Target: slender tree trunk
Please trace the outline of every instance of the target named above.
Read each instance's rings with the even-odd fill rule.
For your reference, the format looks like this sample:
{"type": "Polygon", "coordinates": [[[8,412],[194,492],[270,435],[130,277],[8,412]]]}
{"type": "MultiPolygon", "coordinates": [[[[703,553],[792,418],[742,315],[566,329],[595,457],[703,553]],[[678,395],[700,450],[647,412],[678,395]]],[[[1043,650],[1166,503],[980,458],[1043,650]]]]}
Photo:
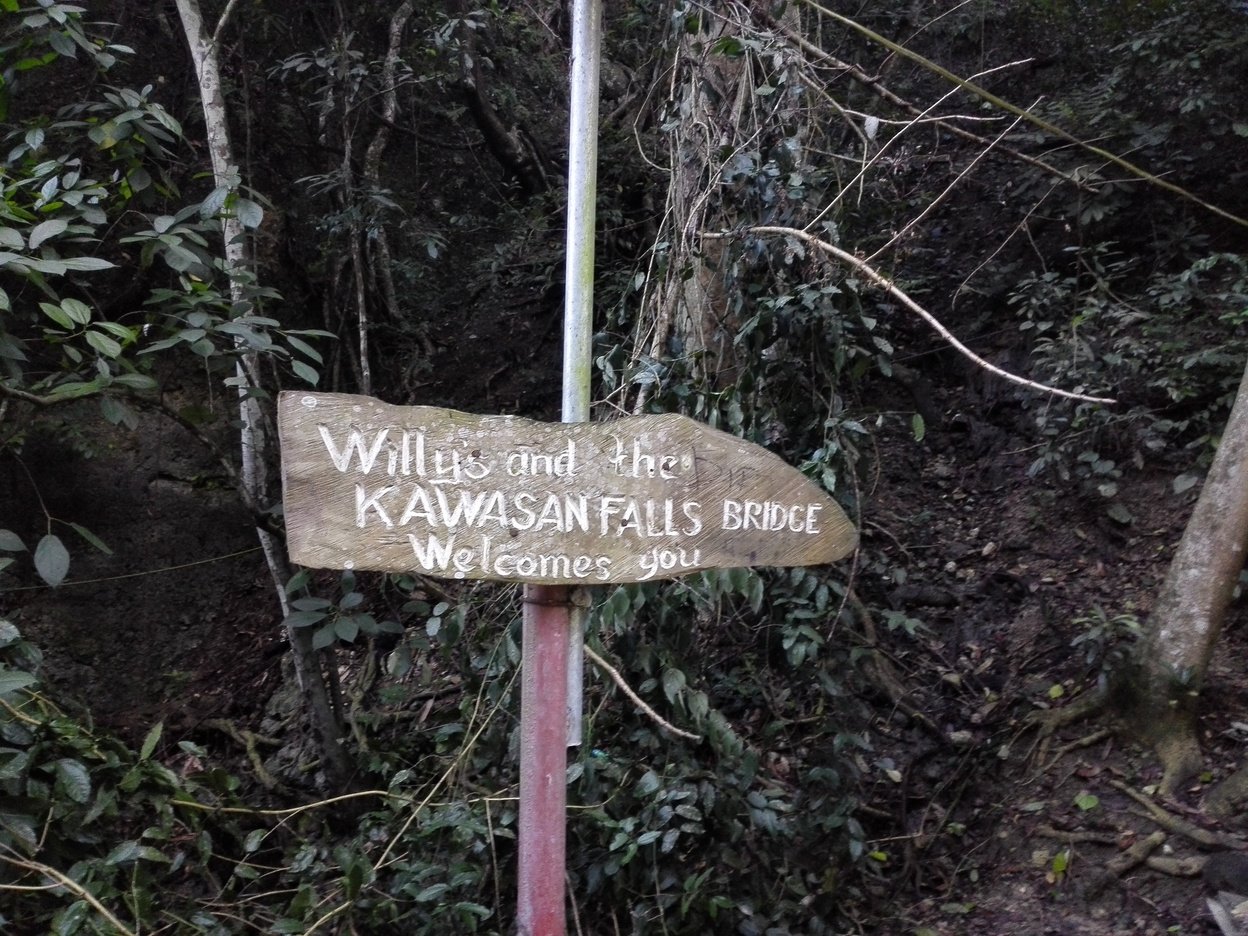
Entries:
{"type": "Polygon", "coordinates": [[[1140,728],[1141,734],[1154,745],[1165,769],[1164,787],[1171,791],[1201,767],[1195,724],[1196,704],[1224,616],[1248,553],[1248,371],[1247,367],[1207,477],[1164,580],[1137,657],[1128,715],[1140,728]]]}
{"type": "MultiPolygon", "coordinates": [[[[196,71],[205,120],[207,140],[216,186],[234,189],[238,186],[238,172],[231,145],[217,53],[217,35],[209,35],[197,0],[175,0],[196,71]]],[[[342,742],[342,729],[334,714],[330,694],[322,676],[316,651],[312,650],[310,629],[286,628],[292,646],[295,670],[321,750],[326,778],[331,787],[342,789],[349,779],[349,765],[342,742]]],[[[260,507],[268,504],[265,456],[265,427],[258,400],[248,392],[248,387],[258,385],[258,355],[252,351],[239,358],[238,375],[244,380],[240,390],[240,476],[245,498],[260,507]]],[[[236,274],[242,270],[246,257],[244,227],[235,214],[223,217],[223,246],[232,299],[237,302],[244,298],[242,282],[236,274]]],[[[283,616],[289,613],[285,584],[290,579],[290,568],[280,544],[267,530],[256,528],[274,582],[283,616]]],[[[235,3],[229,3],[217,28],[218,35],[235,3]]]]}

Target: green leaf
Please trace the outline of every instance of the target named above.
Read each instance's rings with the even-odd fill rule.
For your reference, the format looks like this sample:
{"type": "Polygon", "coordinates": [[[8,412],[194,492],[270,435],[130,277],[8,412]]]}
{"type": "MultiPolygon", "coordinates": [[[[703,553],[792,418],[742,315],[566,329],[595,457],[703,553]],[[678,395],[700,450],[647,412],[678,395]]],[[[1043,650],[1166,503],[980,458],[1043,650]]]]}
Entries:
{"type": "Polygon", "coordinates": [[[320,623],[327,617],[326,611],[317,611],[303,610],[301,611],[294,611],[285,618],[284,623],[289,627],[296,628],[309,626],[320,623]]]}
{"type": "Polygon", "coordinates": [[[252,853],[258,850],[268,832],[266,828],[259,828],[251,831],[246,837],[243,844],[244,850],[248,853],[252,853]]]}
{"type": "Polygon", "coordinates": [[[97,271],[114,268],[115,264],[105,259],[94,257],[63,258],[60,262],[66,270],[85,272],[97,271]]]}
{"type": "Polygon", "coordinates": [[[12,531],[5,529],[0,529],[0,550],[9,551],[24,551],[26,548],[20,536],[12,531]]]}
{"type": "Polygon", "coordinates": [[[70,316],[59,306],[51,303],[41,302],[39,304],[41,310],[58,325],[67,330],[74,330],[74,323],[70,316]]]}
{"type": "Polygon", "coordinates": [[[99,353],[111,359],[119,357],[122,351],[122,346],[114,339],[96,330],[88,330],[84,336],[88,344],[99,353]]]}
{"type": "Polygon", "coordinates": [[[313,650],[319,650],[330,646],[335,642],[336,638],[333,622],[331,622],[318,629],[314,634],[311,642],[313,650]]]}
{"type": "Polygon", "coordinates": [[[36,677],[31,673],[15,670],[0,669],[0,697],[27,687],[37,682],[36,677]]]}
{"type": "Polygon", "coordinates": [[[926,432],[925,422],[921,414],[915,412],[912,417],[911,422],[912,435],[915,441],[920,443],[924,440],[926,432]]]}
{"type": "Polygon", "coordinates": [[[1088,811],[1096,808],[1099,804],[1099,799],[1096,795],[1085,792],[1075,797],[1074,801],[1074,805],[1082,811],[1088,811]]]}
{"type": "Polygon", "coordinates": [[[680,692],[686,684],[686,676],[680,669],[670,668],[663,671],[662,682],[664,693],[670,703],[675,703],[680,692]]]}
{"type": "Polygon", "coordinates": [[[160,739],[163,732],[163,722],[157,722],[148,732],[142,744],[139,757],[140,761],[146,761],[150,759],[160,739]]]}
{"type": "Polygon", "coordinates": [[[47,534],[39,541],[34,554],[34,562],[37,573],[49,586],[56,587],[65,579],[70,563],[70,556],[60,538],[53,534],[47,534]]]}
{"type": "Polygon", "coordinates": [[[334,632],[338,638],[347,643],[353,643],[358,635],[360,628],[360,623],[357,615],[341,615],[335,623],[334,632]]]}
{"type": "Polygon", "coordinates": [[[69,225],[64,219],[54,218],[41,222],[31,230],[28,240],[30,249],[33,250],[50,238],[55,237],[65,232],[69,225]]]}
{"type": "Polygon", "coordinates": [[[292,369],[296,375],[309,384],[313,386],[317,385],[319,381],[319,374],[317,370],[309,365],[301,361],[295,360],[291,362],[292,369]]]}
{"type": "Polygon", "coordinates": [[[79,761],[69,758],[63,758],[55,762],[54,768],[57,779],[57,786],[72,801],[81,804],[87,803],[91,796],[91,784],[89,774],[85,766],[79,761]]]}
{"type": "Polygon", "coordinates": [[[417,902],[424,903],[432,902],[440,897],[450,889],[448,883],[437,883],[426,887],[416,894],[413,899],[417,902]]]}
{"type": "Polygon", "coordinates": [[[21,233],[15,229],[6,227],[0,227],[0,247],[21,251],[26,248],[26,243],[21,233]]]}
{"type": "Polygon", "coordinates": [[[137,373],[127,373],[114,376],[113,383],[132,389],[139,390],[156,390],[159,386],[156,380],[149,376],[137,373]]]}
{"type": "Polygon", "coordinates": [[[258,228],[263,221],[264,213],[262,207],[255,202],[244,198],[238,198],[235,204],[235,214],[241,224],[246,228],[258,228]]]}
{"type": "Polygon", "coordinates": [[[70,526],[87,542],[94,547],[107,555],[112,555],[113,551],[100,539],[93,532],[81,525],[70,521],[70,526]]]}
{"type": "Polygon", "coordinates": [[[89,323],[92,317],[92,311],[90,307],[81,301],[73,298],[66,298],[61,303],[61,308],[70,318],[74,322],[81,325],[85,325],[89,323]]]}

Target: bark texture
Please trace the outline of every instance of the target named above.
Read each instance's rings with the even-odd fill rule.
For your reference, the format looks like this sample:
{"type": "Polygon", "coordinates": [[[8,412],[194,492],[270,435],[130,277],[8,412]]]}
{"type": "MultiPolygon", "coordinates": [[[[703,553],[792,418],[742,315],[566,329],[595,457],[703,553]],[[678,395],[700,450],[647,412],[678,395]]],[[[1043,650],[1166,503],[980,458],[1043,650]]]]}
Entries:
{"type": "MultiPolygon", "coordinates": [[[[214,180],[217,187],[238,188],[238,172],[230,139],[226,104],[223,96],[216,35],[209,35],[197,0],[175,0],[192,57],[201,97],[214,180]]],[[[286,628],[293,651],[294,668],[321,751],[325,778],[331,788],[344,789],[349,779],[350,768],[342,742],[343,732],[333,704],[333,699],[320,668],[317,652],[312,649],[310,629],[286,628]]],[[[252,352],[241,355],[237,367],[244,386],[240,387],[240,474],[243,497],[254,508],[268,505],[265,458],[265,425],[258,401],[246,388],[258,384],[258,354],[252,352]]],[[[245,229],[236,214],[228,212],[222,220],[223,247],[232,298],[236,303],[244,299],[242,283],[235,273],[242,270],[246,259],[245,229]]],[[[290,568],[280,542],[267,530],[257,527],[257,533],[273,578],[283,616],[289,613],[285,584],[290,579],[290,568]]],[[[223,18],[232,10],[232,4],[226,8],[223,18]]]]}
{"type": "Polygon", "coordinates": [[[1129,716],[1140,727],[1142,735],[1155,746],[1166,770],[1165,786],[1172,790],[1200,767],[1194,715],[1208,665],[1248,550],[1248,373],[1246,369],[1220,443],[1200,494],[1168,570],[1137,657],[1136,691],[1129,716]]]}

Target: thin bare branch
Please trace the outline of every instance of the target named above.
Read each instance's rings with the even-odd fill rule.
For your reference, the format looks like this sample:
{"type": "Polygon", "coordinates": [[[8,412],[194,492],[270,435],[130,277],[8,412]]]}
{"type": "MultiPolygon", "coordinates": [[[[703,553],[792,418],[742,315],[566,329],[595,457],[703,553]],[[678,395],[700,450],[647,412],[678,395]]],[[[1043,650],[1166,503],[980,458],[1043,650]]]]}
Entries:
{"type": "Polygon", "coordinates": [[[1112,398],[1098,397],[1067,391],[1027,379],[1004,370],[978,356],[961,342],[934,316],[893,283],[864,260],[804,231],[783,226],[755,226],[736,232],[704,232],[702,237],[723,239],[738,237],[743,233],[793,237],[855,268],[871,282],[892,296],[922,319],[957,351],[983,369],[1009,382],[1043,393],[1081,401],[1109,404],[1117,402],[1112,398]]]}
{"type": "Polygon", "coordinates": [[[833,11],[813,0],[801,0],[806,6],[856,31],[868,39],[917,64],[992,105],[1020,117],[1044,131],[1096,155],[1137,177],[1192,202],[1217,215],[1242,226],[1248,227],[1248,220],[1206,201],[1188,190],[1155,175],[1114,153],[1081,140],[1070,132],[992,93],[900,44],[886,38],[853,19],[833,11]]]}
{"type": "Polygon", "coordinates": [[[601,669],[644,714],[658,724],[661,728],[670,733],[696,742],[701,740],[701,736],[675,727],[664,719],[633,690],[615,668],[586,644],[584,648],[585,655],[601,669]]]}

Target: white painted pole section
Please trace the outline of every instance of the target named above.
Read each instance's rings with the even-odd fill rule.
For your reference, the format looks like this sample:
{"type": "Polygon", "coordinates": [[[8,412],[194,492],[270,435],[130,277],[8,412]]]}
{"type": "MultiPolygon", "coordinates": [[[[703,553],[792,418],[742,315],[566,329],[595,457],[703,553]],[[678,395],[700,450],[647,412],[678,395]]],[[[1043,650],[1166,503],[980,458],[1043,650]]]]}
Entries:
{"type": "MultiPolygon", "coordinates": [[[[566,243],[562,418],[565,423],[586,422],[590,419],[597,166],[597,149],[602,16],[602,0],[574,0],[572,8],[570,90],[569,162],[566,243]]],[[[587,610],[582,601],[575,601],[571,609],[567,674],[568,746],[579,746],[582,740],[583,682],[583,633],[587,610]]]]}

